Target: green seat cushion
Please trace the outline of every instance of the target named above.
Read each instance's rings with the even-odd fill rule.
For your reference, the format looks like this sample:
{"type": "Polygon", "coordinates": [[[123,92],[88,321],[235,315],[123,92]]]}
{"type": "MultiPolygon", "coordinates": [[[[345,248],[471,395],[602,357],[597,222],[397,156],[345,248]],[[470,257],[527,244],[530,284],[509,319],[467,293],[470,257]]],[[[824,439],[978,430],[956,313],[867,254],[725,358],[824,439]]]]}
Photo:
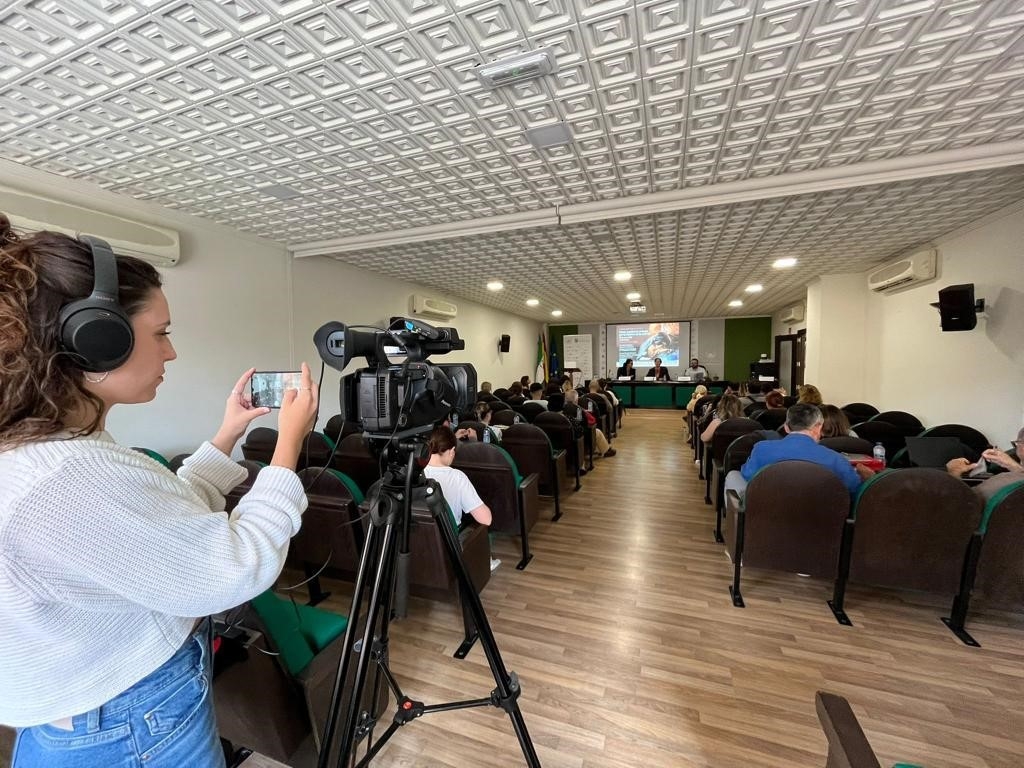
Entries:
{"type": "Polygon", "coordinates": [[[291,675],[299,674],[312,660],[315,654],[304,632],[300,623],[300,613],[296,608],[302,608],[268,590],[252,599],[251,604],[265,626],[273,645],[277,648],[280,660],[291,675]]]}
{"type": "Polygon", "coordinates": [[[315,653],[319,653],[344,632],[348,624],[348,620],[346,616],[316,607],[303,604],[297,604],[301,632],[315,653]]]}
{"type": "Polygon", "coordinates": [[[522,483],[523,478],[519,471],[516,463],[512,456],[503,448],[499,446],[495,446],[501,453],[512,469],[515,482],[517,487],[522,483]]]}
{"type": "Polygon", "coordinates": [[[170,463],[163,455],[153,450],[146,448],[136,447],[135,450],[147,456],[163,465],[165,467],[170,468],[170,463]]]}
{"type": "Polygon", "coordinates": [[[354,502],[358,505],[364,501],[364,495],[353,479],[344,473],[334,469],[328,469],[329,472],[344,484],[352,497],[354,502]]]}
{"type": "Polygon", "coordinates": [[[1011,494],[1024,487],[1024,480],[1007,485],[1002,488],[989,498],[983,510],[981,521],[977,533],[986,534],[990,518],[995,509],[1011,494]]]}

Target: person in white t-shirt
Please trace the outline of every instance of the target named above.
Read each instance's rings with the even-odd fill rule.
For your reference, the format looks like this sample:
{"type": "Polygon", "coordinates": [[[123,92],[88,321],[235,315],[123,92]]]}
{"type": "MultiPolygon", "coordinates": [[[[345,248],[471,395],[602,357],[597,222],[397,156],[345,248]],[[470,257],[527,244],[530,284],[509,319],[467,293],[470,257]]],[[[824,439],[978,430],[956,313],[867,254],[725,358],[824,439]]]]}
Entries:
{"type": "MultiPolygon", "coordinates": [[[[461,525],[463,517],[467,512],[477,523],[490,526],[492,520],[492,514],[490,509],[481,499],[466,474],[452,466],[459,441],[449,426],[439,426],[432,431],[428,444],[430,457],[423,474],[428,478],[435,480],[440,486],[445,500],[457,523],[461,525]]],[[[500,565],[500,560],[491,558],[491,571],[500,565]]]]}

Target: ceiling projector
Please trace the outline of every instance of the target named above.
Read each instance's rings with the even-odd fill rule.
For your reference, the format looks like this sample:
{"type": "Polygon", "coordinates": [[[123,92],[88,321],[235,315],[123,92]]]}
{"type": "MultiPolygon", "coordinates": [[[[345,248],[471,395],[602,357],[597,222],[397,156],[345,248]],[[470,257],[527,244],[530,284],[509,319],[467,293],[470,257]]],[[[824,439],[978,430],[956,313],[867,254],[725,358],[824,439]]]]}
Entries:
{"type": "Polygon", "coordinates": [[[629,306],[629,312],[632,314],[641,314],[646,313],[647,309],[645,305],[640,303],[639,301],[632,301],[629,306]]]}
{"type": "Polygon", "coordinates": [[[555,71],[555,59],[551,48],[544,48],[518,54],[496,61],[478,66],[476,70],[477,75],[482,84],[490,88],[495,88],[528,79],[539,77],[550,74],[555,71]]]}

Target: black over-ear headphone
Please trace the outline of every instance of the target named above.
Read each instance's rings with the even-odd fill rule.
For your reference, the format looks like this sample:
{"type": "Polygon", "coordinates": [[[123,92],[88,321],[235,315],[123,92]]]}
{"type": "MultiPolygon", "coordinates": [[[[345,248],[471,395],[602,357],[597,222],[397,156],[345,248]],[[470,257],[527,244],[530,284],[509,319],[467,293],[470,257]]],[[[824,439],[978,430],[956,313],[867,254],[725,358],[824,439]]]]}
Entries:
{"type": "Polygon", "coordinates": [[[108,372],[122,365],[130,355],[135,340],[129,318],[118,302],[119,287],[116,258],[107,242],[91,236],[83,235],[78,239],[90,248],[93,262],[94,282],[92,293],[86,298],[73,301],[61,308],[59,316],[60,338],[63,350],[72,356],[77,367],[89,372],[108,372]]]}

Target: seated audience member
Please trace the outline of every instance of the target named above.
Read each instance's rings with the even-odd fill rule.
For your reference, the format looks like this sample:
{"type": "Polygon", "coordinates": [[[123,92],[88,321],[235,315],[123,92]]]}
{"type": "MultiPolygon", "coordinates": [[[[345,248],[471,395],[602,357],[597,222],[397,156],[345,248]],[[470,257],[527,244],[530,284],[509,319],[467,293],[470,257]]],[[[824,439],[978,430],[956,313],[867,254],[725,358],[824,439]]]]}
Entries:
{"type": "Polygon", "coordinates": [[[654,366],[647,371],[646,378],[652,378],[656,381],[669,381],[670,377],[667,368],[662,367],[662,361],[660,357],[654,359],[654,366]]]}
{"type": "MultiPolygon", "coordinates": [[[[464,515],[467,513],[480,524],[489,526],[492,521],[492,514],[490,509],[481,499],[467,476],[462,471],[451,466],[454,460],[458,442],[452,430],[445,425],[433,429],[428,443],[430,458],[423,474],[438,483],[448,506],[457,524],[461,527],[464,515]]],[[[492,571],[500,565],[500,559],[491,558],[490,567],[492,571]]]]}
{"type": "Polygon", "coordinates": [[[767,393],[764,398],[764,403],[767,408],[779,408],[784,407],[784,392],[778,389],[776,389],[767,393]]]}
{"type": "Polygon", "coordinates": [[[564,375],[561,381],[561,392],[564,394],[573,389],[572,380],[570,376],[564,375]]]}
{"type": "Polygon", "coordinates": [[[525,375],[520,378],[519,382],[521,389],[525,391],[529,388],[531,381],[530,377],[527,375],[525,375]]]}
{"type": "Polygon", "coordinates": [[[616,374],[617,378],[627,378],[633,380],[636,378],[636,373],[633,367],[633,363],[632,359],[628,358],[624,361],[623,365],[618,368],[616,374]]]}
{"type": "Polygon", "coordinates": [[[706,368],[700,364],[698,358],[692,358],[689,363],[689,367],[684,370],[681,375],[683,377],[688,377],[692,380],[700,381],[708,378],[708,372],[706,368]]]}
{"type": "Polygon", "coordinates": [[[822,395],[816,386],[812,385],[801,385],[798,390],[798,403],[815,405],[820,407],[823,403],[822,395]]]}
{"type": "Polygon", "coordinates": [[[756,403],[762,404],[765,397],[761,394],[762,390],[761,382],[749,382],[745,384],[746,394],[740,397],[741,407],[745,408],[756,403]]]}
{"type": "Polygon", "coordinates": [[[694,390],[688,403],[687,402],[686,410],[692,414],[698,400],[708,394],[708,390],[706,386],[700,383],[694,390]]]}
{"type": "Polygon", "coordinates": [[[840,409],[833,405],[821,405],[820,409],[822,413],[824,421],[821,433],[821,438],[841,437],[845,436],[858,437],[850,427],[849,421],[845,413],[840,409]]]}
{"type": "Polygon", "coordinates": [[[525,402],[527,398],[524,395],[523,385],[519,382],[513,382],[509,387],[509,394],[505,401],[510,405],[520,405],[525,402]]]}
{"type": "Polygon", "coordinates": [[[739,398],[735,395],[729,394],[722,397],[719,401],[711,421],[701,434],[701,440],[706,444],[710,444],[714,434],[721,423],[728,419],[743,416],[743,413],[739,398]]]}
{"type": "MultiPolygon", "coordinates": [[[[607,396],[610,400],[612,405],[617,407],[619,404],[619,399],[609,385],[610,381],[607,379],[601,378],[596,381],[597,385],[597,393],[607,396]]],[[[592,387],[591,391],[595,391],[592,387]]]]}
{"type": "MultiPolygon", "coordinates": [[[[1000,474],[1004,473],[1012,473],[1018,475],[1024,474],[1024,467],[1021,463],[1021,455],[1024,450],[1024,427],[1018,433],[1016,439],[1012,441],[1016,458],[997,448],[988,448],[981,454],[981,460],[988,463],[988,469],[1000,474]]],[[[955,458],[946,464],[947,471],[956,477],[961,477],[977,467],[980,462],[972,463],[966,458],[955,458]]]]}
{"type": "Polygon", "coordinates": [[[543,398],[544,390],[544,385],[536,381],[535,383],[531,384],[529,389],[530,399],[529,401],[535,402],[541,404],[545,409],[549,406],[547,400],[543,398]]]}
{"type": "Polygon", "coordinates": [[[479,399],[479,396],[484,394],[491,395],[492,393],[492,385],[490,381],[486,381],[481,383],[479,393],[478,391],[477,395],[479,399]]]}
{"type": "Polygon", "coordinates": [[[726,490],[735,490],[741,494],[745,491],[746,485],[760,469],[775,463],[790,460],[808,461],[828,468],[838,476],[851,493],[856,492],[863,481],[876,473],[861,463],[851,467],[850,462],[839,453],[818,444],[823,423],[823,417],[819,408],[813,404],[798,403],[788,408],[785,428],[788,435],[781,440],[766,440],[755,444],[750,456],[738,472],[731,471],[726,479],[726,490]]]}
{"type": "MultiPolygon", "coordinates": [[[[600,428],[594,428],[594,447],[595,453],[599,456],[608,457],[612,457],[616,455],[616,450],[610,447],[610,443],[600,428]]],[[[566,409],[572,411],[580,408],[578,402],[579,393],[575,390],[570,390],[566,395],[566,409]]],[[[589,427],[596,425],[596,417],[584,410],[581,409],[589,427]]]]}

